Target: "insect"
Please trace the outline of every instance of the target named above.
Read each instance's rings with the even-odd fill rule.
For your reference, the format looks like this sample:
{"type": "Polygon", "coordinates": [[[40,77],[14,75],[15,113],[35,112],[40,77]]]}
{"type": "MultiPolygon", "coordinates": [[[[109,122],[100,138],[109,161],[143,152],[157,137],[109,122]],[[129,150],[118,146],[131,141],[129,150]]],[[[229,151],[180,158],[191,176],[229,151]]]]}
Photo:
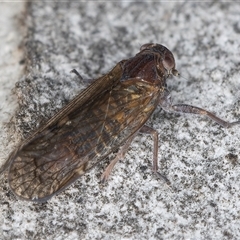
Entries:
{"type": "MultiPolygon", "coordinates": [[[[106,180],[117,161],[123,158],[132,141],[138,132],[152,134],[154,138],[153,161],[153,170],[156,174],[158,167],[158,135],[156,131],[145,124],[158,105],[164,110],[172,112],[189,113],[207,116],[222,126],[228,128],[240,123],[240,121],[229,123],[217,117],[212,113],[200,108],[184,104],[173,105],[166,81],[170,75],[178,76],[179,74],[175,67],[174,57],[170,50],[159,44],[148,43],[142,46],[139,53],[129,59],[120,61],[109,73],[97,79],[71,101],[28,139],[23,142],[10,156],[4,169],[8,168],[8,179],[10,188],[17,197],[21,199],[39,202],[44,202],[62,191],[86,172],[108,156],[111,152],[117,151],[116,157],[111,162],[102,175],[102,180],[106,180]]],[[[72,70],[78,75],[78,71],[72,70]]]]}

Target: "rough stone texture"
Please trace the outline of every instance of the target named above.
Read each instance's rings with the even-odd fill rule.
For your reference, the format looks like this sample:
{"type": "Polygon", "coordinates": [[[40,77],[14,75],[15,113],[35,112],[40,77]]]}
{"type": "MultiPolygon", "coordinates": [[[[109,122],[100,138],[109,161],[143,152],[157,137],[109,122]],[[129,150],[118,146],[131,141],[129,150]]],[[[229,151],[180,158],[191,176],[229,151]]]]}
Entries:
{"type": "MultiPolygon", "coordinates": [[[[43,205],[17,200],[10,191],[4,174],[0,179],[0,239],[236,239],[240,237],[240,204],[239,197],[240,169],[239,165],[240,135],[239,127],[224,129],[206,118],[165,113],[157,109],[147,124],[159,131],[159,157],[160,171],[172,182],[170,187],[151,173],[152,147],[152,140],[150,136],[140,136],[136,138],[124,160],[117,165],[106,185],[100,184],[100,176],[107,163],[102,163],[62,193],[43,205]]],[[[240,118],[239,88],[240,84],[240,44],[239,3],[171,3],[141,2],[136,3],[123,1],[113,3],[107,2],[27,3],[25,12],[18,11],[27,29],[27,36],[19,34],[18,37],[24,39],[25,67],[25,76],[17,75],[18,81],[14,90],[18,98],[11,101],[19,104],[18,110],[12,112],[14,128],[5,126],[11,138],[18,139],[17,133],[25,137],[51,116],[77,94],[85,86],[69,71],[75,67],[86,78],[95,78],[106,72],[121,60],[136,54],[143,43],[156,42],[165,45],[174,53],[178,69],[183,77],[169,79],[168,83],[175,103],[187,103],[209,109],[225,119],[235,120],[240,118]]],[[[12,42],[4,42],[3,46],[4,50],[12,46],[12,42]]],[[[4,65],[0,64],[2,75],[6,78],[4,65]]],[[[8,137],[3,143],[8,145],[12,142],[8,137]]],[[[2,90],[10,94],[9,87],[2,90]]],[[[8,77],[13,87],[13,77],[8,77]]],[[[1,95],[1,100],[5,101],[5,95],[1,95]]]]}

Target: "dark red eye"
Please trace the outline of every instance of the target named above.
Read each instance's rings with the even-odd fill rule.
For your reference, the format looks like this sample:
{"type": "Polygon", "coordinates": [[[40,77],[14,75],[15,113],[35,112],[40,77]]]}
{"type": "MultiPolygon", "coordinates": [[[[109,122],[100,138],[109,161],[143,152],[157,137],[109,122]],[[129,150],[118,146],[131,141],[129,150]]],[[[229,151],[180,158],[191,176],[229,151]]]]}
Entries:
{"type": "Polygon", "coordinates": [[[170,52],[166,52],[165,55],[164,59],[163,60],[163,65],[165,69],[169,71],[175,68],[175,61],[173,56],[170,52]]]}

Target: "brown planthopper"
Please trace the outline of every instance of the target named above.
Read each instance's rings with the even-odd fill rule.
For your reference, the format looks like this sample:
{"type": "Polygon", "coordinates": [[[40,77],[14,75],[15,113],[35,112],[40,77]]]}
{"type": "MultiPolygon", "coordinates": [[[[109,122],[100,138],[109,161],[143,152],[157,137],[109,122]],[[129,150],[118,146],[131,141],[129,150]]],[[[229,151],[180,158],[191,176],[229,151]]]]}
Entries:
{"type": "Polygon", "coordinates": [[[106,180],[117,161],[123,158],[135,135],[139,132],[143,132],[154,135],[153,165],[153,171],[157,174],[158,150],[158,135],[156,131],[145,124],[157,106],[167,111],[205,115],[222,126],[227,128],[240,123],[240,121],[231,123],[224,121],[213,114],[201,108],[183,104],[173,105],[165,80],[171,75],[177,76],[178,72],[175,68],[175,62],[173,54],[164,46],[150,43],[143,45],[137,55],[129,59],[121,61],[107,74],[97,79],[71,101],[41,128],[19,146],[10,156],[2,171],[8,168],[8,177],[10,188],[18,198],[31,201],[42,202],[46,201],[63,190],[100,161],[104,159],[111,153],[119,149],[115,157],[102,175],[102,180],[106,180]]]}

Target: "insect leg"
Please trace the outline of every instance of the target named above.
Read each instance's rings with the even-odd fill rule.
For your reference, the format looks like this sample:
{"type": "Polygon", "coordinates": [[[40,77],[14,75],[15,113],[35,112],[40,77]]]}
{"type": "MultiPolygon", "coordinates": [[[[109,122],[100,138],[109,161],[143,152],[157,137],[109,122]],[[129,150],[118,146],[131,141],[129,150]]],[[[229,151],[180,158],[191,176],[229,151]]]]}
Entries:
{"type": "Polygon", "coordinates": [[[240,123],[240,121],[233,122],[229,122],[225,121],[222,119],[218,117],[212,113],[204,109],[199,108],[194,106],[182,104],[176,104],[178,105],[173,105],[172,108],[175,112],[188,113],[203,115],[207,116],[208,117],[220,125],[225,128],[229,128],[235,125],[240,123]]]}
{"type": "Polygon", "coordinates": [[[240,124],[240,121],[232,122],[228,122],[218,117],[212,113],[204,109],[197,107],[185,104],[180,104],[172,105],[171,97],[169,93],[165,94],[160,100],[159,103],[160,105],[165,111],[183,113],[189,113],[194,114],[203,115],[208,117],[220,125],[225,128],[229,128],[237,124],[240,124]]]}
{"type": "Polygon", "coordinates": [[[93,82],[95,80],[93,79],[84,79],[76,69],[73,69],[69,72],[76,74],[77,76],[80,80],[81,81],[85,84],[88,84],[93,82]]]}
{"type": "Polygon", "coordinates": [[[144,125],[140,130],[139,132],[147,134],[151,134],[153,137],[154,144],[153,149],[153,172],[156,173],[157,173],[158,167],[158,132],[154,129],[146,125],[144,125]]]}
{"type": "Polygon", "coordinates": [[[121,159],[123,159],[127,151],[133,140],[136,135],[136,133],[134,134],[130,137],[128,139],[124,145],[118,150],[116,157],[112,160],[103,173],[101,177],[101,181],[103,182],[105,182],[107,181],[112,170],[116,163],[121,159]]]}
{"type": "Polygon", "coordinates": [[[153,165],[152,169],[155,175],[156,173],[157,177],[161,179],[169,185],[170,185],[170,182],[165,176],[158,172],[158,132],[154,129],[146,125],[144,125],[139,131],[140,133],[149,134],[153,136],[154,145],[153,148],[153,165]]]}
{"type": "Polygon", "coordinates": [[[83,80],[83,78],[76,69],[73,69],[69,72],[76,74],[79,78],[81,80],[83,80]]]}

